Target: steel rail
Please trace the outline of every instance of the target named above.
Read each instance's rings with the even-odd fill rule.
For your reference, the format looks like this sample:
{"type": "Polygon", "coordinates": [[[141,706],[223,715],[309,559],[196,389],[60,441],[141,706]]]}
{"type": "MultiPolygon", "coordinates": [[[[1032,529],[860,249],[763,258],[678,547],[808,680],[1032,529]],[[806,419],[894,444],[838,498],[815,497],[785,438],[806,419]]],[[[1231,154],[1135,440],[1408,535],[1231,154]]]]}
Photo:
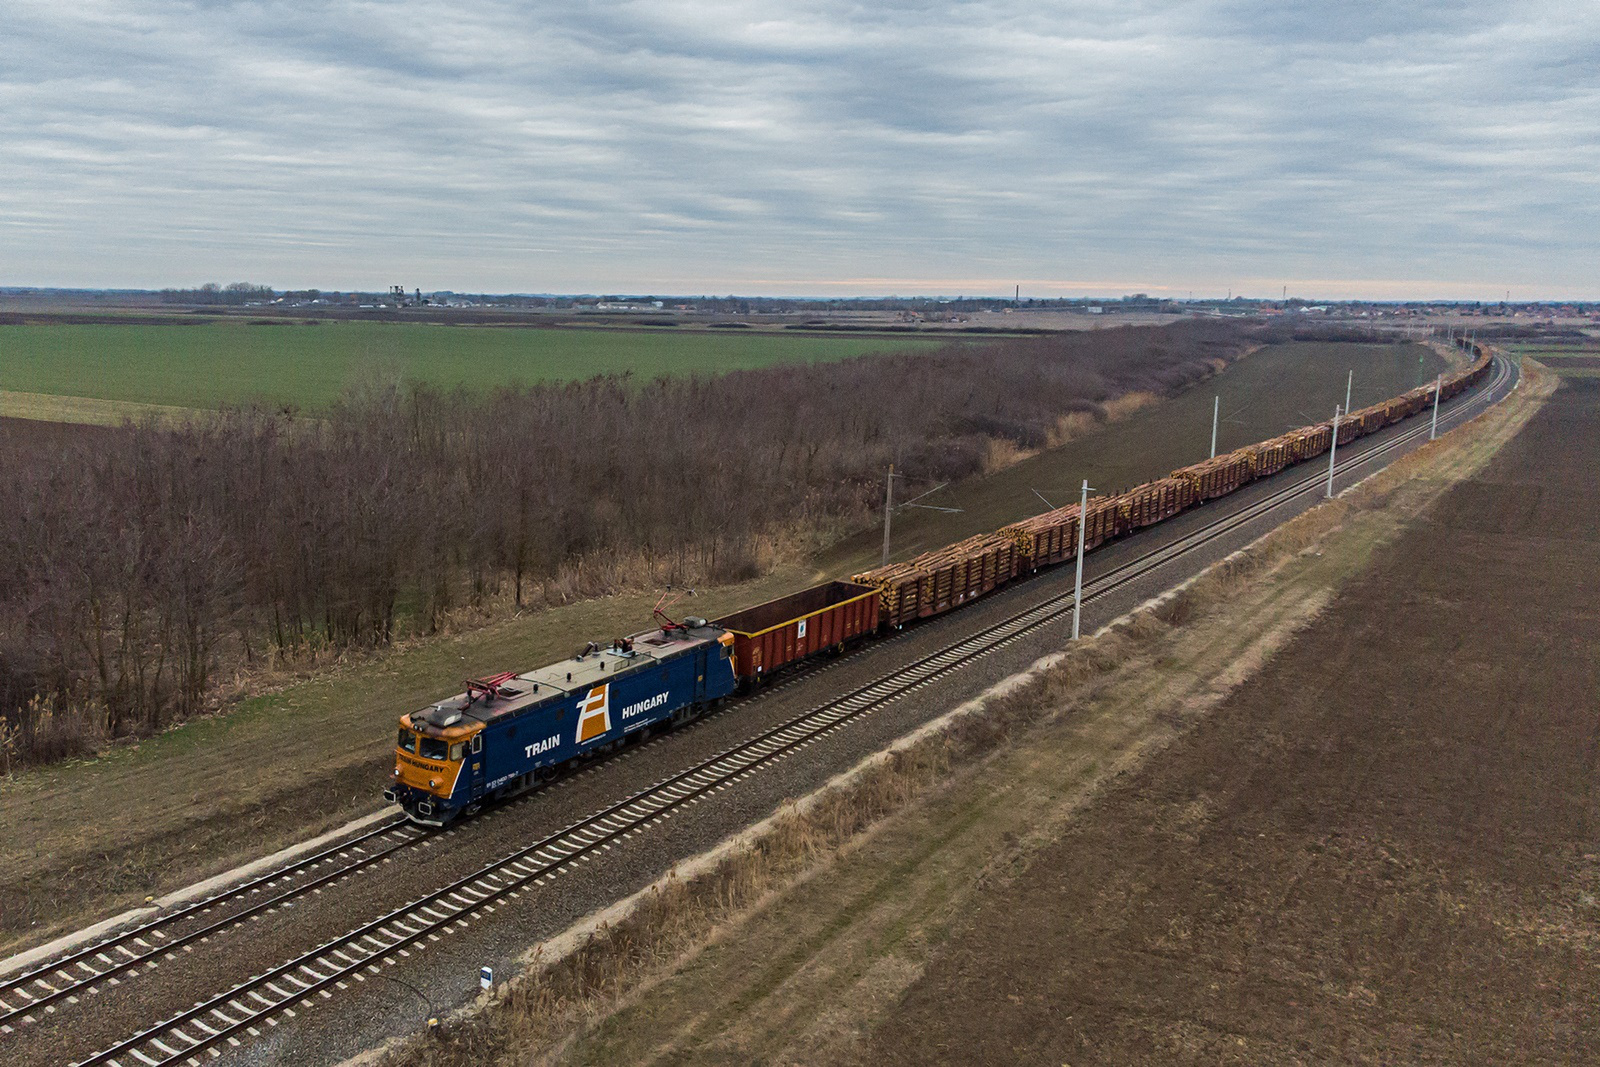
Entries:
{"type": "MultiPolygon", "coordinates": [[[[434,941],[475,915],[571,871],[576,865],[769,765],[977,658],[989,654],[1069,612],[1072,595],[1062,593],[729,748],[446,885],[84,1059],[73,1067],[156,1065],[220,1054],[219,1046],[241,1044],[240,1034],[257,1035],[259,1025],[276,1025],[278,1014],[293,1016],[293,1007],[313,997],[325,998],[425,942],[434,941]]],[[[1302,479],[1115,568],[1091,582],[1085,600],[1096,599],[1322,485],[1321,473],[1302,479]]],[[[1425,431],[1417,428],[1372,445],[1337,466],[1341,474],[1411,441],[1425,431]]],[[[1456,420],[1474,406],[1487,403],[1510,374],[1503,362],[1492,380],[1480,390],[1453,400],[1449,417],[1456,420]]]]}

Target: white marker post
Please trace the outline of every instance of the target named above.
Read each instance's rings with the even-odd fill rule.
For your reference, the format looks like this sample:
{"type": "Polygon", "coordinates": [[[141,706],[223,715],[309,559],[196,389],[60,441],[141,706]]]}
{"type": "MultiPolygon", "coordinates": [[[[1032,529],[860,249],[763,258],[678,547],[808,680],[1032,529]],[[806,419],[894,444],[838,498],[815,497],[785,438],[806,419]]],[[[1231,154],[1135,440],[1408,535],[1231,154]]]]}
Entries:
{"type": "Polygon", "coordinates": [[[1087,497],[1091,489],[1088,482],[1083,480],[1080,505],[1073,616],[1072,639],[1077,640],[1080,634],[1081,600],[1085,538],[1087,497]]]}
{"type": "Polygon", "coordinates": [[[1340,416],[1340,409],[1336,405],[1332,427],[1332,434],[1330,444],[1330,461],[1326,491],[1326,497],[1330,499],[1333,495],[1335,463],[1340,416]]]}
{"type": "Polygon", "coordinates": [[[1214,396],[1214,406],[1213,421],[1211,433],[1210,458],[1215,458],[1217,449],[1217,443],[1218,427],[1220,404],[1220,396],[1214,396]]]}
{"type": "Polygon", "coordinates": [[[1442,373],[1436,381],[1435,396],[1433,407],[1432,419],[1430,429],[1430,441],[1435,440],[1437,435],[1437,428],[1440,394],[1442,387],[1442,373]]]}

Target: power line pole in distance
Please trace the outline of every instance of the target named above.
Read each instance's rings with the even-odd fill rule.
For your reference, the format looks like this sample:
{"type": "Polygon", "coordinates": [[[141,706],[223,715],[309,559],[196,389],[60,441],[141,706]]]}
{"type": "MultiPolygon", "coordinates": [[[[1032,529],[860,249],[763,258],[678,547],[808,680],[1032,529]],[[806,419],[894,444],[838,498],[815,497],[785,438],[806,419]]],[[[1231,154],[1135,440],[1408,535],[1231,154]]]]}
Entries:
{"type": "Polygon", "coordinates": [[[1333,495],[1336,450],[1340,416],[1340,409],[1336,404],[1332,427],[1332,435],[1330,443],[1330,462],[1325,496],[1330,499],[1333,495]]]}
{"type": "Polygon", "coordinates": [[[1082,490],[1078,520],[1079,524],[1075,580],[1072,636],[1073,641],[1079,639],[1080,633],[1081,599],[1085,537],[1087,496],[1092,491],[1086,479],[1082,484],[1082,490]]]}

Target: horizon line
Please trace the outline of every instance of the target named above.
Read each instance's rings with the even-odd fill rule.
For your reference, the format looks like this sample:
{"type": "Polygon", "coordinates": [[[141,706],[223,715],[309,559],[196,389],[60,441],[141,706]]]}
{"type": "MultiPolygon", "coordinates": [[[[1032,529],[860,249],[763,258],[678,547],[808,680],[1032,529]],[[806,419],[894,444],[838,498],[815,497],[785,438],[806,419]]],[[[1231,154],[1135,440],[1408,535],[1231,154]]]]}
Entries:
{"type": "MultiPolygon", "coordinates": [[[[608,289],[583,291],[458,289],[438,285],[422,292],[501,298],[574,299],[828,300],[833,301],[913,300],[1062,301],[1093,302],[1099,300],[1113,303],[1140,296],[1178,304],[1205,304],[1234,301],[1267,303],[1364,304],[1577,304],[1600,303],[1600,295],[1585,297],[1515,294],[1508,297],[1436,296],[1345,296],[1292,294],[1264,296],[1230,291],[1225,295],[1194,296],[1191,289],[1165,285],[1132,286],[1113,295],[1089,292],[1059,284],[1055,293],[1012,294],[965,290],[956,286],[949,290],[856,292],[852,293],[750,291],[739,292],[608,289]]],[[[201,286],[164,285],[159,287],[139,286],[47,285],[22,283],[0,284],[0,293],[11,295],[27,293],[159,294],[166,291],[199,291],[201,286]]],[[[313,291],[388,296],[389,286],[365,287],[280,286],[249,282],[278,294],[313,291]]],[[[853,279],[820,285],[851,285],[870,281],[866,279],[853,279]]],[[[420,287],[406,287],[408,293],[420,287]]]]}

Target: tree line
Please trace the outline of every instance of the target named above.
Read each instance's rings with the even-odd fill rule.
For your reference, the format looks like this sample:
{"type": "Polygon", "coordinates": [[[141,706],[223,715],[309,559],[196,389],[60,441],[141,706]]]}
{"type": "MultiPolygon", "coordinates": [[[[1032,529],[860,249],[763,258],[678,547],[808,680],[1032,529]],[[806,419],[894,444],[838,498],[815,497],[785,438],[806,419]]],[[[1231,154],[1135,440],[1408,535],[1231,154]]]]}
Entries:
{"type": "Polygon", "coordinates": [[[160,291],[159,298],[163,303],[236,306],[251,303],[261,303],[272,300],[276,294],[271,287],[242,281],[221,286],[216,283],[207,283],[196,289],[184,289],[168,288],[160,291]]]}
{"type": "Polygon", "coordinates": [[[916,482],[951,480],[978,473],[994,440],[1028,450],[1046,445],[1061,419],[1137,389],[1171,394],[1243,353],[1253,336],[1234,323],[1196,322],[1160,328],[1124,328],[694,377],[640,381],[626,375],[474,393],[388,383],[363,386],[317,417],[259,409],[222,410],[179,425],[148,423],[73,436],[14,434],[0,440],[0,734],[7,761],[42,761],[85,752],[117,737],[144,734],[207,708],[221,670],[389,643],[402,633],[427,633],[463,607],[495,612],[642,584],[748,578],[769,562],[775,536],[816,540],[870,520],[889,461],[916,482]]]}

